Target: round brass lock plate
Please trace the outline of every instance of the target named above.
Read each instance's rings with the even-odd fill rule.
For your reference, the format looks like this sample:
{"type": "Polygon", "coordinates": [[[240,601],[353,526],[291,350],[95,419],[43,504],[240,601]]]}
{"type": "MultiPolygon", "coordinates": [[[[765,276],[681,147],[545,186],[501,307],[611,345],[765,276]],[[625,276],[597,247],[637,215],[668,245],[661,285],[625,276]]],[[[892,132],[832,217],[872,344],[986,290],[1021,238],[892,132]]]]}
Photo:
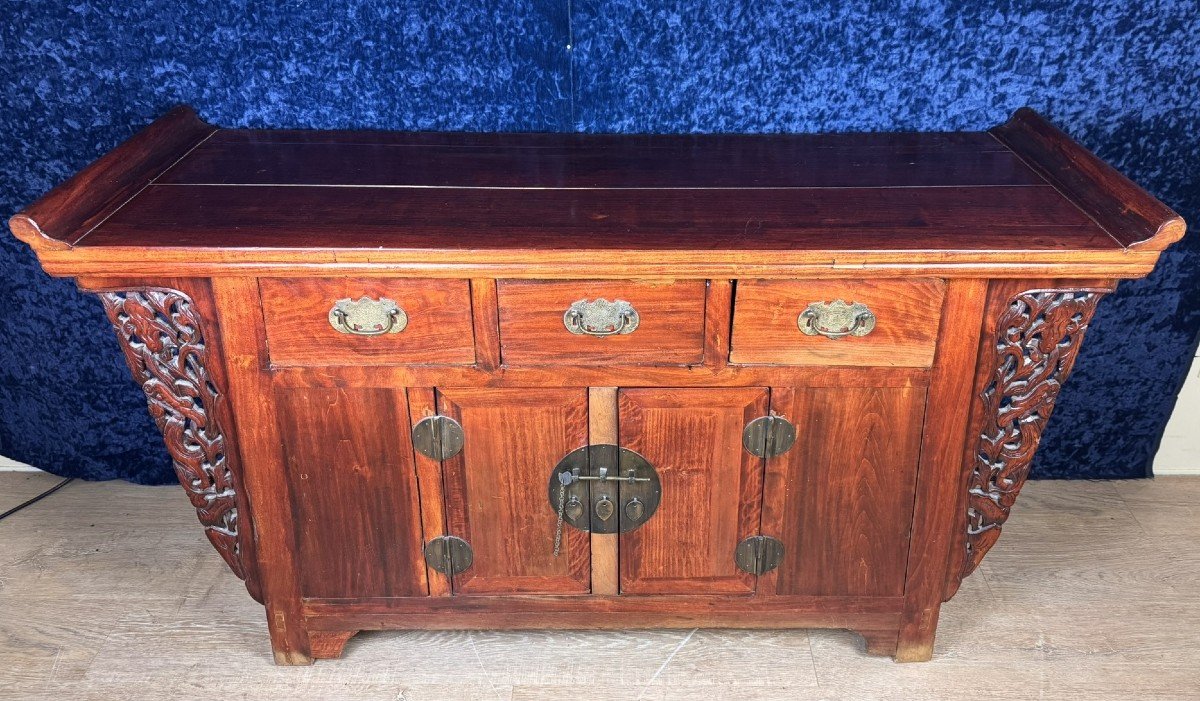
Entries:
{"type": "Polygon", "coordinates": [[[600,444],[579,448],[564,456],[550,474],[548,484],[548,506],[557,518],[561,498],[563,507],[563,524],[586,532],[605,533],[623,533],[636,529],[653,517],[660,503],[662,490],[658,473],[644,457],[634,451],[609,444],[600,444]]]}

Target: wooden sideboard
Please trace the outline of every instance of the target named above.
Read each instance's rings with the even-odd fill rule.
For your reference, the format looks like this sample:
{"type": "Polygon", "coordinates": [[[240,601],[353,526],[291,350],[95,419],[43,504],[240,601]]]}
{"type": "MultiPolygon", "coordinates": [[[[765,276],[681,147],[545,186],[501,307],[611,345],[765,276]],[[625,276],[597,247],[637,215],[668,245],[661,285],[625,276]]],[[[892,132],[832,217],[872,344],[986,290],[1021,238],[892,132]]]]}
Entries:
{"type": "Polygon", "coordinates": [[[276,661],[291,665],[337,656],[359,630],[389,628],[841,627],[861,632],[869,651],[911,661],[930,659],[939,610],[995,542],[1027,475],[1035,449],[1097,304],[1119,279],[1145,276],[1185,227],[1179,216],[1026,108],[990,132],[742,136],[505,135],[225,130],[178,107],[11,219],[12,231],[35,250],[44,269],[100,296],[209,540],[265,609],[276,661]]]}

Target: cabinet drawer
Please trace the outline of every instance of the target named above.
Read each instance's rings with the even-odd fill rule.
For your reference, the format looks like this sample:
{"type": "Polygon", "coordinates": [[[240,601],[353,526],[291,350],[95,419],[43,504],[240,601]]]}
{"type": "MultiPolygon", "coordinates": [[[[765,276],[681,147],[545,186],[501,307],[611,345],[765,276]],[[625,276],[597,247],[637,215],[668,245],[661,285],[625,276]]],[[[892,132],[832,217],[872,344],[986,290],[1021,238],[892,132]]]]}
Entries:
{"type": "Polygon", "coordinates": [[[701,363],[703,357],[704,312],[706,283],[702,281],[686,281],[660,284],[622,281],[580,281],[552,282],[511,280],[498,282],[499,320],[503,361],[507,364],[531,363],[594,364],[599,363],[681,365],[701,363]]]}
{"type": "Polygon", "coordinates": [[[262,278],[260,287],[270,360],[276,366],[420,364],[470,364],[475,362],[469,283],[465,280],[429,279],[329,278],[294,279],[282,278],[262,278]]]}
{"type": "Polygon", "coordinates": [[[945,286],[941,280],[890,280],[882,281],[850,280],[778,281],[744,280],[737,283],[734,307],[730,362],[747,364],[824,365],[929,367],[933,361],[945,286]]]}

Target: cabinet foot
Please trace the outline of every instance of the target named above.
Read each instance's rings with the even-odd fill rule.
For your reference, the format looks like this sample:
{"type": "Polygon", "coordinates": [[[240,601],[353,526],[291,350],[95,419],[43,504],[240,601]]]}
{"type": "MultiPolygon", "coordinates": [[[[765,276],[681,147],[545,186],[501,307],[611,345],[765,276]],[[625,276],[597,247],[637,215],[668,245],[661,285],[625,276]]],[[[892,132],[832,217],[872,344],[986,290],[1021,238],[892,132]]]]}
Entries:
{"type": "Polygon", "coordinates": [[[897,629],[889,630],[860,630],[856,631],[866,642],[866,650],[868,654],[880,656],[893,656],[897,653],[898,633],[897,629]]]}
{"type": "Polygon", "coordinates": [[[898,662],[927,662],[932,658],[934,643],[934,630],[918,631],[918,634],[906,636],[902,628],[893,658],[898,662]]]}
{"type": "Polygon", "coordinates": [[[276,650],[273,652],[275,664],[281,666],[304,666],[313,664],[314,658],[297,651],[276,650]]]}
{"type": "Polygon", "coordinates": [[[311,655],[308,632],[303,625],[297,625],[297,621],[303,621],[302,616],[285,606],[267,604],[267,620],[275,664],[283,666],[295,666],[310,665],[314,662],[311,655]]]}
{"type": "Polygon", "coordinates": [[[360,631],[354,630],[349,631],[310,631],[309,635],[312,655],[313,659],[335,659],[340,658],[348,641],[360,631]]]}
{"type": "Polygon", "coordinates": [[[894,657],[897,662],[928,662],[932,656],[940,608],[940,604],[921,609],[907,612],[900,628],[897,649],[894,657]]]}
{"type": "Polygon", "coordinates": [[[920,641],[915,641],[908,643],[902,642],[897,646],[894,658],[896,662],[926,662],[931,660],[933,651],[933,640],[926,642],[920,641]]]}

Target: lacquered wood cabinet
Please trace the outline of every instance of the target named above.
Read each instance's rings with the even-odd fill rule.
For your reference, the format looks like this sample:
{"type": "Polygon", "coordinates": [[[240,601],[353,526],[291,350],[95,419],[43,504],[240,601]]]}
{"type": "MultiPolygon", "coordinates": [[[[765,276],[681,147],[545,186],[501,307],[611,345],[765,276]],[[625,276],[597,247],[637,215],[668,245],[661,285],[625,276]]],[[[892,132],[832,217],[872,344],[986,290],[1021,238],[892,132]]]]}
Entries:
{"type": "Polygon", "coordinates": [[[179,107],[11,219],[12,231],[35,250],[44,268],[99,294],[209,539],[265,609],[275,659],[290,665],[338,655],[356,631],[383,628],[845,627],[862,633],[869,651],[910,661],[930,658],[939,611],[996,540],[1029,470],[1030,461],[1096,305],[1119,279],[1143,277],[1184,229],[1182,219],[1029,110],[985,133],[791,136],[657,136],[425,134],[223,130],[179,107]]]}

